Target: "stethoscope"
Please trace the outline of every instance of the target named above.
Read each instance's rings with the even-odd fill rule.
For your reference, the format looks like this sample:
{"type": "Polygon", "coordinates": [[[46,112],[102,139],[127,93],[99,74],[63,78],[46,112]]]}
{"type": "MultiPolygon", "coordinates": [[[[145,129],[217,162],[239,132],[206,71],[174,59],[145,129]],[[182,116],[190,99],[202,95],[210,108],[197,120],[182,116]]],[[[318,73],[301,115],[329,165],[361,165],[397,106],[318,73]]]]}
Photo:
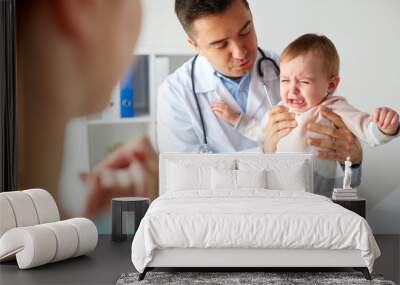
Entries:
{"type": "MultiPolygon", "coordinates": [[[[271,58],[266,56],[262,49],[258,47],[258,51],[260,52],[261,56],[257,63],[257,71],[259,76],[264,79],[262,81],[264,90],[268,100],[271,107],[272,105],[272,100],[267,89],[267,85],[264,80],[269,78],[274,78],[279,77],[280,69],[277,63],[271,58]],[[263,71],[268,71],[268,75],[266,72],[263,71]]],[[[195,88],[195,84],[194,75],[195,65],[198,55],[196,55],[193,59],[191,66],[191,76],[192,92],[195,99],[199,115],[202,128],[203,136],[203,143],[200,147],[199,153],[212,153],[208,147],[208,143],[206,133],[205,125],[203,117],[195,88]]]]}

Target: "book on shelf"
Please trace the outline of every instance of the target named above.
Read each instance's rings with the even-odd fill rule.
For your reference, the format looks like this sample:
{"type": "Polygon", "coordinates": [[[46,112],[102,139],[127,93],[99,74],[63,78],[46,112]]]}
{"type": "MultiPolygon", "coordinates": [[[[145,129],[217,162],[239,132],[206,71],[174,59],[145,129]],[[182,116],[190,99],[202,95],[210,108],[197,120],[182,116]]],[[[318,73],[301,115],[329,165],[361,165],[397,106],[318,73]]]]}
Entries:
{"type": "Polygon", "coordinates": [[[333,193],[333,195],[335,195],[337,197],[352,197],[357,196],[357,193],[333,193]]]}
{"type": "Polygon", "coordinates": [[[135,80],[134,69],[130,68],[124,78],[120,83],[120,94],[119,92],[120,97],[119,101],[120,107],[120,117],[123,118],[129,118],[134,117],[135,113],[134,107],[135,89],[135,80]]]}
{"type": "Polygon", "coordinates": [[[357,200],[360,198],[356,195],[351,197],[337,197],[336,195],[332,195],[332,199],[335,200],[357,200]]]}
{"type": "MultiPolygon", "coordinates": [[[[132,90],[132,94],[129,98],[132,100],[133,106],[133,116],[138,116],[149,115],[150,111],[149,76],[149,56],[145,55],[141,55],[136,57],[134,64],[132,66],[131,80],[127,83],[130,84],[130,90],[132,90]]],[[[123,98],[121,92],[121,103],[123,98]]],[[[121,112],[121,117],[123,117],[122,110],[121,112]]],[[[122,83],[120,87],[123,87],[122,83]]]]}
{"type": "Polygon", "coordinates": [[[357,189],[356,188],[348,189],[341,189],[335,188],[334,191],[334,193],[357,193],[357,189]]]}
{"type": "Polygon", "coordinates": [[[355,200],[359,199],[358,194],[358,189],[356,188],[345,189],[339,188],[334,188],[332,195],[332,199],[337,200],[355,200]]]}
{"type": "Polygon", "coordinates": [[[346,193],[334,192],[332,195],[332,199],[339,200],[354,200],[359,198],[357,194],[358,193],[346,193]]]}
{"type": "Polygon", "coordinates": [[[114,89],[108,105],[102,112],[88,116],[88,121],[105,121],[103,122],[118,121],[121,119],[130,118],[141,116],[145,116],[150,114],[150,108],[149,104],[150,100],[149,87],[149,56],[145,55],[137,56],[127,72],[114,89]]]}

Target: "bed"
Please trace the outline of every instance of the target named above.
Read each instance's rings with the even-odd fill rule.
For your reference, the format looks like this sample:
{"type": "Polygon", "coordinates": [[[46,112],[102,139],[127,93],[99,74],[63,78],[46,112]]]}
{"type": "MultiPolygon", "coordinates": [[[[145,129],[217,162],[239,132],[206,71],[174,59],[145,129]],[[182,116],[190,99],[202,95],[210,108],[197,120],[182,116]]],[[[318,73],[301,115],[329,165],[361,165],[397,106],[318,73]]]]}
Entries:
{"type": "Polygon", "coordinates": [[[334,203],[326,197],[313,194],[313,165],[312,156],[308,154],[239,154],[160,154],[160,196],[151,205],[137,230],[132,245],[132,263],[141,274],[138,279],[143,279],[147,271],[156,268],[211,267],[236,268],[242,272],[246,268],[295,267],[351,267],[362,271],[366,278],[370,279],[374,261],[379,256],[380,252],[368,223],[360,216],[334,203]]]}

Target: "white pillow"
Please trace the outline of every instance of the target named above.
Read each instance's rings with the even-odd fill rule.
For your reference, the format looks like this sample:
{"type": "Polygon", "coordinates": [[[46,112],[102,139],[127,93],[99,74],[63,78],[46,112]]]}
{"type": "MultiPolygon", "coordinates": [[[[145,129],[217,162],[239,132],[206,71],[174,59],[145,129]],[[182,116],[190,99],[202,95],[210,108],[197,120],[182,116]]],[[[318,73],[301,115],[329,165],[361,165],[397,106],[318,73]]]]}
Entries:
{"type": "Polygon", "coordinates": [[[168,191],[176,191],[195,190],[199,190],[210,189],[210,168],[205,167],[193,166],[189,166],[181,164],[173,163],[168,164],[167,181],[167,187],[168,191]]]}
{"type": "Polygon", "coordinates": [[[302,163],[294,163],[289,167],[286,166],[274,168],[267,170],[267,182],[268,180],[267,187],[268,189],[279,190],[302,191],[306,191],[309,189],[307,175],[308,171],[306,165],[303,161],[302,163]]]}
{"type": "Polygon", "coordinates": [[[235,170],[227,169],[220,169],[212,168],[211,171],[211,186],[212,190],[235,190],[236,188],[236,172],[235,170]]]}
{"type": "Polygon", "coordinates": [[[222,169],[235,169],[236,161],[235,159],[220,158],[216,156],[206,156],[199,158],[200,157],[195,157],[188,155],[188,157],[186,158],[167,159],[167,168],[172,164],[176,164],[183,165],[186,167],[204,167],[222,169]]]}
{"type": "Polygon", "coordinates": [[[167,162],[166,169],[166,185],[167,191],[203,190],[211,190],[211,168],[231,170],[235,168],[235,159],[223,159],[215,157],[211,158],[212,157],[205,156],[204,158],[198,159],[184,158],[174,159],[167,162]]]}
{"type": "Polygon", "coordinates": [[[267,185],[266,174],[265,170],[238,170],[236,171],[237,177],[237,187],[238,189],[243,188],[266,188],[267,185]]]}
{"type": "Polygon", "coordinates": [[[266,157],[261,157],[257,159],[242,159],[238,160],[238,166],[239,170],[265,170],[266,172],[267,189],[276,190],[310,191],[312,190],[311,187],[309,161],[290,159],[277,159],[266,157]]]}

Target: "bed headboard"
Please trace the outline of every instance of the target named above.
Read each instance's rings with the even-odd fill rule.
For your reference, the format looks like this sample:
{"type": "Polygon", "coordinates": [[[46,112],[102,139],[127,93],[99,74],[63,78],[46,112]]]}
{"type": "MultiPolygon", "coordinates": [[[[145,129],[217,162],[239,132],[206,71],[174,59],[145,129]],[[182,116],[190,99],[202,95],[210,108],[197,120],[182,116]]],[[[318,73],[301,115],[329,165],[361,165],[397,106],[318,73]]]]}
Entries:
{"type": "Polygon", "coordinates": [[[313,167],[312,154],[302,153],[287,153],[269,154],[247,153],[217,154],[204,154],[182,153],[160,153],[159,172],[159,191],[160,195],[166,193],[167,189],[166,185],[167,179],[167,170],[170,162],[182,162],[194,163],[198,162],[204,164],[208,164],[212,165],[221,161],[231,161],[235,164],[235,169],[238,169],[238,165],[257,163],[269,164],[274,167],[281,165],[286,165],[296,163],[304,163],[304,176],[307,182],[307,192],[313,192],[313,167]]]}

